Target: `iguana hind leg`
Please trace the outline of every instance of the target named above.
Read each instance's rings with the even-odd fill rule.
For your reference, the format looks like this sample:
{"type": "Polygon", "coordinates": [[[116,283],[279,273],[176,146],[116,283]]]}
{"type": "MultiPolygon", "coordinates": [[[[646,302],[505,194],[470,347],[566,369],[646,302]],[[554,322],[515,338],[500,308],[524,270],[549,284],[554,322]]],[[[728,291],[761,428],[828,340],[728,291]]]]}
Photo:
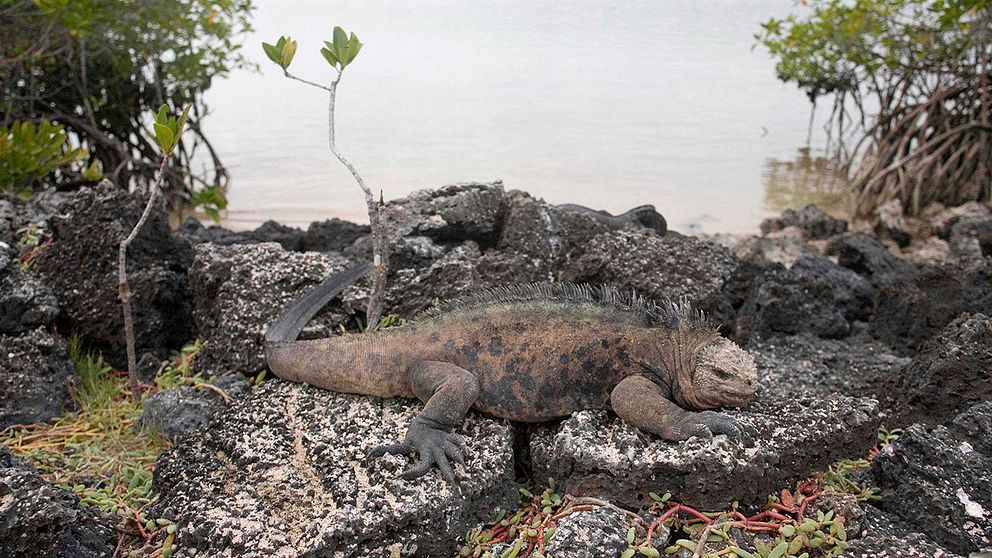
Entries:
{"type": "Polygon", "coordinates": [[[426,403],[425,408],[411,423],[403,443],[379,447],[372,450],[371,457],[379,457],[386,453],[407,454],[415,450],[420,460],[413,467],[402,474],[402,478],[413,479],[425,475],[435,463],[448,483],[458,485],[449,459],[464,464],[463,439],[450,431],[462,422],[466,413],[478,397],[479,387],[477,378],[466,370],[447,362],[433,361],[414,361],[407,370],[405,375],[412,389],[418,398],[426,403]]]}
{"type": "Polygon", "coordinates": [[[710,437],[716,434],[725,434],[731,437],[739,438],[742,433],[740,426],[734,419],[712,411],[694,412],[683,409],[666,397],[660,387],[645,376],[629,376],[620,382],[612,391],[611,402],[613,409],[624,422],[639,429],[656,434],[667,440],[674,441],[684,440],[692,436],[710,437]]]}

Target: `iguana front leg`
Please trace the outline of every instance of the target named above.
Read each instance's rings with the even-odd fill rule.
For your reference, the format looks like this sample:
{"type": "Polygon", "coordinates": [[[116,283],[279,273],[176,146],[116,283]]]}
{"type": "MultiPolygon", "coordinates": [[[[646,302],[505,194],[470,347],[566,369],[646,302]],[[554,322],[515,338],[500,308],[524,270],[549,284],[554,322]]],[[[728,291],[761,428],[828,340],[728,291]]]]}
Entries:
{"type": "Polygon", "coordinates": [[[371,452],[372,457],[379,457],[386,453],[399,454],[409,454],[416,449],[420,460],[400,476],[405,479],[415,479],[427,473],[433,464],[437,465],[448,482],[457,484],[449,459],[464,464],[464,456],[461,448],[464,444],[462,437],[450,431],[459,425],[479,394],[479,386],[477,378],[466,370],[447,362],[433,361],[414,361],[406,371],[406,379],[417,397],[426,403],[424,410],[411,422],[403,443],[378,447],[371,452]]]}
{"type": "Polygon", "coordinates": [[[611,396],[612,408],[623,421],[639,429],[656,434],[669,441],[677,441],[684,440],[692,436],[710,437],[716,434],[725,434],[738,439],[742,433],[739,423],[729,417],[712,411],[694,412],[683,409],[667,398],[661,388],[647,377],[641,376],[629,376],[621,381],[613,390],[611,396]]]}

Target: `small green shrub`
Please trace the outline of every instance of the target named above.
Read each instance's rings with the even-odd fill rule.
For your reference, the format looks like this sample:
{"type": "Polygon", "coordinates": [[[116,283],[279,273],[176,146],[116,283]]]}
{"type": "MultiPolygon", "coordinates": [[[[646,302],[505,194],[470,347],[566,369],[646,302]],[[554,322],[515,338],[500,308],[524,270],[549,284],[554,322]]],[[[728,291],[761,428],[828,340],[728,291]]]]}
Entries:
{"type": "Polygon", "coordinates": [[[34,184],[59,169],[64,168],[87,157],[87,152],[80,148],[71,148],[68,143],[68,137],[61,125],[44,120],[36,124],[29,122],[14,122],[9,126],[0,128],[0,193],[17,195],[23,199],[32,195],[34,184]]]}

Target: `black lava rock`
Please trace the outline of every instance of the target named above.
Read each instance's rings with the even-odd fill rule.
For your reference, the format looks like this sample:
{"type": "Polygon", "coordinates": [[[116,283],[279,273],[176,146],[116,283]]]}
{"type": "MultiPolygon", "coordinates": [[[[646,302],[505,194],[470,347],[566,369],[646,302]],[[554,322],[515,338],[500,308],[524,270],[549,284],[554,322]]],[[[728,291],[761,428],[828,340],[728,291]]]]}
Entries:
{"type": "MultiPolygon", "coordinates": [[[[53,243],[39,252],[31,270],[54,291],[67,321],[99,346],[112,365],[121,366],[124,361],[123,317],[118,292],[118,250],[120,241],[130,232],[144,209],[145,199],[110,185],[76,191],[61,207],[62,213],[51,220],[53,243]]],[[[164,209],[159,205],[154,210],[128,251],[128,274],[134,318],[134,331],[138,352],[152,352],[164,356],[194,337],[191,299],[186,280],[187,271],[192,261],[190,244],[171,235],[164,209]]]]}
{"type": "Polygon", "coordinates": [[[882,450],[873,461],[871,472],[881,490],[878,506],[897,515],[948,549],[963,555],[983,550],[992,550],[992,460],[957,439],[942,425],[928,432],[923,425],[916,424],[906,429],[900,438],[882,450]]]}
{"type": "Polygon", "coordinates": [[[847,221],[834,218],[815,205],[811,204],[800,210],[785,210],[780,217],[766,219],[760,226],[762,233],[766,234],[792,226],[796,227],[803,232],[803,237],[809,240],[826,239],[845,232],[849,229],[847,221]]]}
{"type": "Polygon", "coordinates": [[[60,415],[70,400],[69,389],[77,379],[73,365],[70,361],[64,340],[39,329],[18,337],[0,335],[0,429],[16,424],[27,424],[47,421],[60,415]]]}
{"type": "Polygon", "coordinates": [[[872,314],[874,290],[868,280],[849,269],[842,267],[830,260],[805,251],[796,261],[791,268],[794,273],[813,281],[825,283],[830,289],[833,295],[834,304],[844,315],[849,320],[868,320],[872,314]]]}
{"type": "Polygon", "coordinates": [[[932,339],[928,341],[906,370],[903,388],[904,397],[913,409],[909,411],[913,420],[930,424],[940,423],[953,417],[975,404],[992,400],[992,319],[982,314],[963,314],[946,327],[932,339]]]}
{"type": "Polygon", "coordinates": [[[744,343],[756,337],[768,337],[776,335],[794,335],[804,331],[825,338],[844,338],[850,333],[850,326],[844,316],[834,305],[834,295],[832,289],[824,282],[813,280],[778,266],[765,271],[752,282],[743,304],[737,313],[735,338],[744,343]]]}
{"type": "Polygon", "coordinates": [[[370,234],[370,227],[335,218],[323,221],[316,221],[310,224],[304,237],[303,248],[307,251],[330,252],[343,252],[357,240],[370,234]]]}
{"type": "Polygon", "coordinates": [[[46,326],[54,321],[59,312],[57,299],[51,289],[44,285],[29,274],[20,270],[9,255],[0,250],[0,333],[17,334],[42,326],[46,326]]]}
{"type": "Polygon", "coordinates": [[[71,493],[48,483],[32,468],[12,457],[5,446],[0,446],[0,556],[7,558],[110,558],[114,553],[116,542],[115,518],[101,513],[93,508],[80,506],[77,497],[71,493]]]}
{"type": "Polygon", "coordinates": [[[876,287],[885,286],[897,281],[901,281],[912,277],[914,271],[912,265],[894,255],[873,235],[859,232],[839,237],[831,241],[827,248],[828,253],[837,255],[839,265],[852,270],[865,277],[876,287]]]}
{"type": "Polygon", "coordinates": [[[205,388],[197,389],[191,386],[181,386],[175,389],[158,392],[144,401],[142,412],[139,418],[139,424],[153,429],[160,434],[173,440],[205,428],[213,418],[231,402],[247,395],[251,390],[243,376],[227,375],[210,380],[229,397],[226,401],[218,392],[205,388]]]}

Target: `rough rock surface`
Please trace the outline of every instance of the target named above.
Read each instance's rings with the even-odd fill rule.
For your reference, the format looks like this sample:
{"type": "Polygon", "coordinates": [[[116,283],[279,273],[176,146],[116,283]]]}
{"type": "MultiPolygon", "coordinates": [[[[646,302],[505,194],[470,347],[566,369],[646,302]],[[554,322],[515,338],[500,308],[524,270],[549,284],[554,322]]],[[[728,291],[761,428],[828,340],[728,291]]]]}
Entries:
{"type": "Polygon", "coordinates": [[[873,506],[866,506],[863,531],[860,537],[851,541],[843,554],[844,557],[859,558],[962,558],[958,555],[943,548],[899,519],[884,512],[873,506]]]}
{"type": "MultiPolygon", "coordinates": [[[[331,273],[351,267],[347,259],[314,253],[287,252],[275,243],[223,246],[208,243],[197,246],[189,280],[193,296],[194,312],[199,338],[205,343],[195,362],[196,368],[213,376],[229,373],[251,375],[264,368],[263,339],[264,331],[283,308],[331,273]]],[[[311,322],[304,334],[307,338],[331,335],[340,323],[346,321],[351,312],[350,306],[334,301],[311,322]]],[[[359,287],[350,287],[354,293],[359,287]]]]}
{"type": "MultiPolygon", "coordinates": [[[[910,358],[895,354],[884,344],[856,339],[844,340],[822,339],[809,334],[788,337],[783,336],[757,340],[746,347],[755,359],[761,374],[760,391],[766,393],[787,397],[807,391],[825,396],[835,393],[856,397],[872,397],[881,401],[880,410],[883,414],[890,411],[893,403],[883,396],[893,382],[901,381],[904,368],[911,362],[910,358]]],[[[886,427],[899,426],[887,421],[886,427]]]]}
{"type": "Polygon", "coordinates": [[[948,427],[957,438],[967,442],[976,450],[988,457],[992,458],[992,401],[985,401],[974,406],[957,416],[948,427]]]}
{"type": "Polygon", "coordinates": [[[52,291],[29,274],[20,270],[9,255],[0,250],[0,333],[17,334],[41,326],[46,326],[54,320],[59,312],[58,303],[52,291]]]}
{"type": "MultiPolygon", "coordinates": [[[[119,243],[139,219],[145,204],[144,198],[111,186],[76,191],[61,207],[61,214],[51,219],[53,243],[39,252],[31,270],[55,292],[66,319],[104,349],[104,355],[113,363],[123,363],[124,348],[123,319],[118,293],[117,272],[119,243]]],[[[137,352],[151,351],[164,356],[194,337],[190,299],[186,278],[192,255],[188,242],[172,237],[164,208],[157,206],[128,250],[128,268],[137,352]]]]}
{"type": "MultiPolygon", "coordinates": [[[[207,389],[197,389],[191,386],[181,386],[174,389],[162,391],[154,394],[144,401],[139,421],[141,426],[150,427],[163,436],[174,439],[202,429],[207,426],[212,418],[229,404],[217,392],[207,389]]],[[[223,391],[231,401],[239,399],[251,392],[247,382],[242,376],[228,375],[211,380],[212,384],[223,391]]]]}
{"type": "Polygon", "coordinates": [[[809,280],[826,284],[832,292],[834,304],[848,320],[867,320],[872,313],[873,297],[874,291],[870,283],[863,277],[851,270],[840,266],[829,259],[806,252],[797,258],[790,270],[809,280]]]}
{"type": "Polygon", "coordinates": [[[768,337],[776,335],[794,335],[801,332],[808,332],[824,338],[844,338],[850,333],[850,325],[841,312],[835,307],[833,290],[824,282],[808,278],[775,265],[753,279],[742,306],[737,312],[735,338],[742,342],[758,337],[768,337]]]}
{"type": "Polygon", "coordinates": [[[193,244],[199,244],[209,242],[221,245],[254,244],[269,242],[279,243],[285,250],[294,251],[301,251],[305,249],[305,243],[306,233],[299,229],[281,224],[271,220],[265,222],[255,229],[246,231],[231,231],[215,225],[205,226],[195,218],[189,218],[177,229],[176,234],[193,244]]]}
{"type": "Polygon", "coordinates": [[[902,204],[898,199],[892,199],[876,208],[874,214],[876,221],[874,229],[876,234],[881,238],[888,238],[895,242],[902,247],[908,246],[913,238],[909,225],[906,220],[902,204]]]}
{"type": "Polygon", "coordinates": [[[859,232],[834,238],[827,247],[828,254],[836,254],[840,266],[850,269],[865,277],[873,286],[881,287],[913,276],[913,267],[910,263],[903,260],[894,255],[874,236],[863,232],[859,232]]]}
{"type": "Polygon", "coordinates": [[[608,556],[619,556],[621,552],[627,548],[626,535],[629,526],[628,518],[618,510],[608,507],[602,506],[591,510],[574,513],[559,521],[554,533],[547,543],[545,555],[560,558],[596,558],[608,556]]]}
{"type": "Polygon", "coordinates": [[[949,241],[954,251],[964,256],[969,256],[973,258],[992,255],[992,216],[969,215],[960,219],[952,228],[949,241]]]}
{"type": "Polygon", "coordinates": [[[63,489],[53,486],[40,477],[34,469],[13,457],[5,446],[0,445],[0,556],[11,558],[53,557],[58,558],[110,558],[114,553],[116,543],[115,518],[100,513],[89,507],[79,507],[77,496],[63,489]]]}
{"type": "Polygon", "coordinates": [[[874,443],[878,425],[877,404],[872,400],[851,398],[837,395],[825,396],[801,395],[783,399],[766,398],[743,409],[729,410],[728,414],[740,421],[745,431],[745,438],[739,441],[720,436],[707,440],[696,438],[677,443],[665,442],[637,431],[606,411],[581,411],[556,426],[539,427],[532,435],[530,447],[536,478],[556,477],[568,493],[602,497],[618,504],[635,508],[644,501],[649,492],[663,489],[672,493],[674,500],[706,509],[722,509],[737,499],[745,508],[764,504],[768,495],[842,458],[865,455],[874,443]]]}
{"type": "Polygon", "coordinates": [[[981,312],[992,316],[992,258],[985,257],[972,260],[913,266],[904,260],[896,259],[897,269],[904,268],[893,275],[887,273],[875,295],[874,312],[871,321],[872,336],[908,353],[913,353],[928,339],[963,312],[981,312]]]}
{"type": "Polygon", "coordinates": [[[67,194],[51,189],[35,192],[29,200],[22,200],[14,196],[0,197],[0,243],[6,244],[12,248],[16,247],[24,232],[28,229],[41,236],[46,236],[48,229],[48,221],[59,212],[61,204],[66,200],[67,194]]]}
{"type": "Polygon", "coordinates": [[[959,206],[945,209],[937,213],[930,221],[934,233],[943,238],[948,239],[951,234],[953,226],[961,219],[968,216],[989,216],[992,211],[987,205],[972,201],[973,202],[967,202],[959,206]]]}
{"type": "Polygon", "coordinates": [[[903,388],[904,397],[913,408],[913,419],[927,423],[937,423],[954,416],[977,403],[992,400],[992,319],[982,314],[963,314],[927,342],[906,370],[903,388]]]}
{"type": "Polygon", "coordinates": [[[791,267],[803,255],[809,252],[811,248],[807,242],[803,239],[801,231],[795,227],[788,227],[761,237],[749,237],[733,242],[733,251],[738,258],[764,264],[780,264],[786,267],[791,267]]]}
{"type": "Polygon", "coordinates": [[[394,236],[427,236],[437,240],[473,240],[484,246],[491,246],[497,241],[509,202],[500,181],[492,183],[463,183],[435,189],[417,191],[402,199],[390,202],[384,209],[385,220],[394,236]]]}
{"type": "Polygon", "coordinates": [[[456,466],[462,494],[443,482],[436,470],[415,481],[400,480],[398,474],[413,464],[409,456],[390,456],[368,461],[365,456],[377,445],[395,443],[422,406],[408,401],[345,395],[273,379],[263,384],[251,397],[231,408],[202,436],[184,438],[176,447],[160,457],[153,483],[160,500],[154,511],[177,522],[177,556],[295,557],[302,555],[325,556],[381,556],[398,544],[404,557],[451,555],[467,529],[492,518],[496,509],[516,509],[509,424],[472,414],[457,431],[466,437],[467,467],[456,466]]]}
{"type": "Polygon", "coordinates": [[[642,230],[617,230],[599,234],[586,245],[585,253],[577,260],[564,268],[561,279],[567,281],[611,285],[622,291],[633,291],[655,300],[688,298],[692,302],[700,301],[720,288],[738,266],[738,261],[729,250],[717,244],[674,233],[661,237],[652,231],[642,230]]]}
{"type": "Polygon", "coordinates": [[[400,269],[392,274],[387,285],[386,304],[387,311],[407,319],[412,318],[418,313],[431,307],[438,301],[448,301],[477,291],[493,285],[483,279],[478,270],[477,263],[481,255],[477,244],[473,241],[467,241],[452,250],[429,266],[421,269],[408,268],[400,269]]]}
{"type": "Polygon", "coordinates": [[[881,491],[878,505],[883,509],[897,515],[946,548],[963,555],[980,551],[992,551],[992,459],[976,451],[969,443],[956,440],[947,428],[939,426],[928,432],[922,425],[916,424],[907,428],[900,438],[882,450],[874,460],[871,471],[881,491]]]}
{"type": "Polygon", "coordinates": [[[335,218],[329,220],[312,222],[307,229],[302,248],[307,251],[330,252],[343,252],[355,243],[358,239],[369,235],[371,228],[367,225],[361,225],[335,218]]]}
{"type": "Polygon", "coordinates": [[[46,421],[59,415],[70,400],[69,389],[75,380],[76,374],[63,340],[46,332],[42,328],[18,337],[0,335],[0,429],[16,424],[27,424],[46,421]]]}
{"type": "Polygon", "coordinates": [[[834,218],[818,207],[811,204],[800,210],[785,210],[781,216],[767,219],[760,226],[763,235],[790,227],[795,227],[802,231],[805,239],[812,240],[825,239],[846,232],[849,224],[843,220],[834,218]]]}

